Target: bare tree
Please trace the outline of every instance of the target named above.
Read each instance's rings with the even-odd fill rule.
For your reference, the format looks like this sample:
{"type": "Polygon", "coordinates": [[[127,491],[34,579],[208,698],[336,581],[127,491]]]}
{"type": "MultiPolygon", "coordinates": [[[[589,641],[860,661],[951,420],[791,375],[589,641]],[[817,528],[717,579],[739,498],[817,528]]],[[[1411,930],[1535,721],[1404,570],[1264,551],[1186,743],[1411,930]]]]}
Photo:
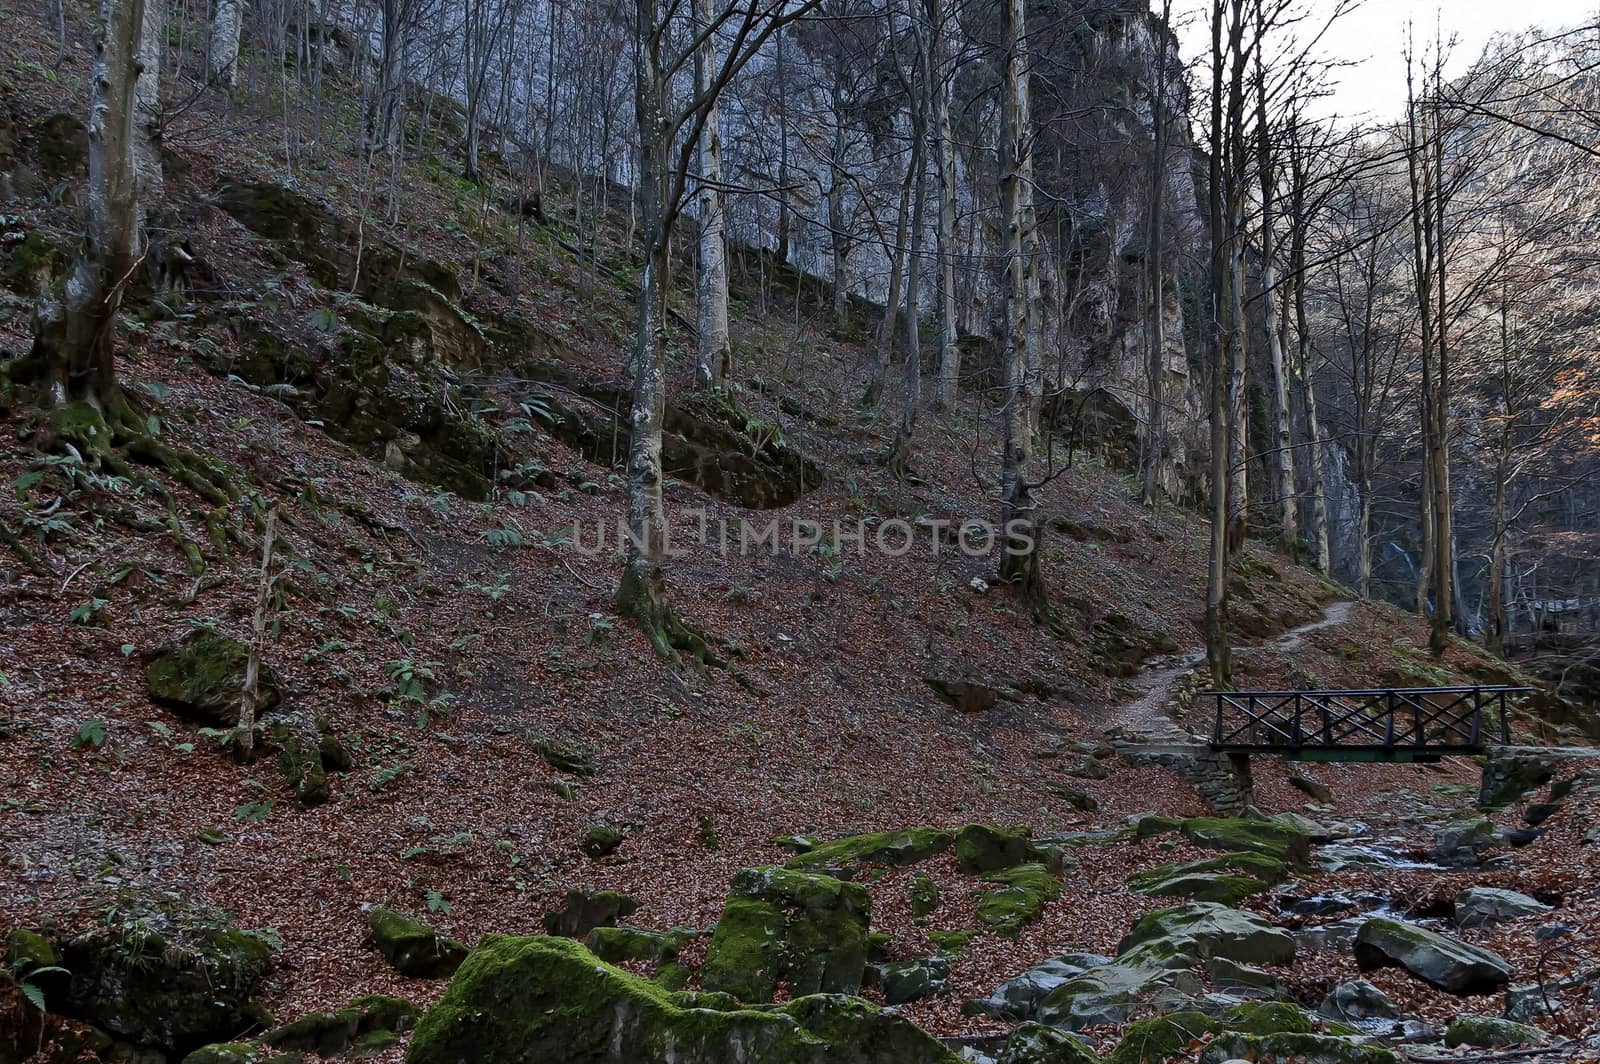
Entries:
{"type": "MultiPolygon", "coordinates": [[[[731,367],[732,352],[729,329],[727,250],[722,193],[722,153],[720,113],[715,97],[712,93],[699,144],[699,249],[697,373],[702,387],[720,387],[731,367]]],[[[708,95],[717,66],[715,34],[704,34],[695,57],[695,86],[697,94],[708,95]]],[[[695,0],[696,29],[715,23],[713,0],[695,0]]]]}

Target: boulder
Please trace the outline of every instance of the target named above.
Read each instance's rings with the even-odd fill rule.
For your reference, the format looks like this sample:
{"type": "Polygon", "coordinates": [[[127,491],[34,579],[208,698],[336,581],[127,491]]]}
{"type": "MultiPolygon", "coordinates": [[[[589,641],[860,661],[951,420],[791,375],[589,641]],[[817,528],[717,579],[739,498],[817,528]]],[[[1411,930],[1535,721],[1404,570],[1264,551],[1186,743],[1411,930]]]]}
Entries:
{"type": "Polygon", "coordinates": [[[913,922],[920,925],[926,922],[926,917],[938,908],[941,898],[941,894],[936,883],[924,873],[919,872],[913,877],[908,889],[908,899],[913,918],[913,922]]]}
{"type": "Polygon", "coordinates": [[[1106,1059],[1108,1064],[1165,1064],[1186,1055],[1189,1046],[1218,1031],[1217,1023],[1203,1013],[1195,1011],[1180,1011],[1161,1016],[1142,1019],[1130,1025],[1117,1045],[1106,1059]]]}
{"type": "Polygon", "coordinates": [[[1035,1016],[1040,1001],[1053,990],[1088,971],[1111,963],[1111,958],[1090,954],[1069,954],[1047,960],[1001,984],[988,997],[966,1001],[961,1010],[964,1015],[984,1015],[1012,1021],[1028,1021],[1035,1016]]]}
{"type": "Polygon", "coordinates": [[[546,913],[542,919],[546,933],[580,939],[596,928],[615,926],[619,921],[633,914],[641,904],[632,897],[613,891],[593,891],[572,887],[566,893],[562,908],[546,913]]]}
{"type": "Polygon", "coordinates": [[[639,961],[658,966],[676,961],[680,951],[701,933],[689,928],[677,928],[664,932],[659,932],[625,925],[596,927],[589,932],[585,939],[585,946],[603,961],[614,964],[629,961],[639,961]]]}
{"type": "Polygon", "coordinates": [[[1035,1019],[1044,1024],[1076,1030],[1092,1026],[1126,1023],[1134,1013],[1157,996],[1181,996],[1201,993],[1203,988],[1199,979],[1188,969],[1166,969],[1119,962],[1093,968],[1067,981],[1044,995],[1035,1008],[1035,1019]]]}
{"type": "Polygon", "coordinates": [[[1503,832],[1485,816],[1473,816],[1459,819],[1443,826],[1437,830],[1429,858],[1437,863],[1451,867],[1466,868],[1475,867],[1486,852],[1504,845],[1503,832]]]}
{"type": "Polygon", "coordinates": [[[1459,892],[1454,901],[1455,921],[1458,927],[1471,928],[1530,915],[1551,912],[1552,908],[1525,894],[1510,890],[1485,887],[1470,887],[1459,892]]]}
{"type": "MultiPolygon", "coordinates": [[[[234,727],[238,723],[248,652],[243,644],[222,633],[207,628],[196,628],[179,640],[164,647],[148,662],[146,670],[147,693],[151,699],[198,723],[218,727],[234,727]]],[[[277,705],[282,698],[276,674],[263,663],[259,673],[255,708],[258,714],[277,705]]]]}
{"type": "Polygon", "coordinates": [[[1507,987],[1502,1015],[1507,1019],[1521,1023],[1529,1023],[1536,1019],[1552,1015],[1560,996],[1552,999],[1539,983],[1511,985],[1507,987]]]}
{"type": "Polygon", "coordinates": [[[724,910],[711,938],[701,980],[706,990],[725,992],[747,1002],[771,1001],[779,980],[787,981],[794,995],[858,992],[867,957],[870,898],[864,887],[829,876],[813,874],[772,866],[744,869],[734,876],[724,910]]]}
{"type": "Polygon", "coordinates": [[[605,963],[573,940],[550,937],[487,936],[461,967],[440,1001],[419,1022],[407,1055],[407,1064],[520,1064],[525,1061],[558,1060],[566,1064],[664,1064],[683,1060],[702,1064],[747,1064],[754,1061],[794,1064],[957,1064],[957,1058],[910,1022],[859,999],[833,995],[802,996],[779,1007],[742,1008],[720,996],[675,994],[605,963]]]}
{"type": "Polygon", "coordinates": [[[598,860],[614,852],[622,842],[622,835],[617,829],[605,824],[594,824],[586,831],[581,844],[581,849],[591,859],[598,860]]]}
{"type": "Polygon", "coordinates": [[[1188,967],[1214,956],[1249,964],[1292,964],[1296,949],[1293,936],[1258,915],[1216,904],[1200,902],[1146,914],[1138,920],[1119,946],[1119,962],[1157,967],[1188,967]]]}
{"type": "Polygon", "coordinates": [[[1249,966],[1240,964],[1225,957],[1211,957],[1206,962],[1207,974],[1213,985],[1222,990],[1244,996],[1257,996],[1277,999],[1288,997],[1288,989],[1278,977],[1269,972],[1249,966]]]}
{"type": "Polygon", "coordinates": [[[902,866],[915,864],[951,848],[954,837],[950,832],[929,828],[911,828],[888,832],[850,836],[818,844],[787,862],[785,867],[808,871],[853,870],[862,863],[902,866]]]}
{"type": "Polygon", "coordinates": [[[1453,1048],[1464,1046],[1493,1049],[1524,1045],[1541,1045],[1549,1040],[1544,1032],[1529,1025],[1497,1017],[1478,1015],[1461,1015],[1454,1018],[1447,1027],[1444,1037],[1447,1046],[1453,1048]]]}
{"type": "Polygon", "coordinates": [[[61,950],[61,966],[72,972],[67,1002],[51,1006],[138,1044],[184,1053],[210,1043],[224,1042],[269,1020],[264,1010],[251,1000],[272,959],[273,947],[264,935],[199,923],[175,925],[160,931],[137,925],[103,928],[67,942],[61,950]]]}
{"type": "Polygon", "coordinates": [[[1100,1059],[1081,1038],[1060,1030],[1035,1023],[1024,1023],[1015,1028],[1005,1042],[996,1060],[996,1064],[1098,1064],[1100,1059]]]}
{"type": "Polygon", "coordinates": [[[895,1005],[932,996],[942,992],[951,970],[951,960],[944,956],[932,956],[903,961],[882,962],[872,966],[872,973],[881,990],[886,1004],[895,1005]]]}
{"type": "Polygon", "coordinates": [[[976,894],[976,908],[978,920],[997,935],[1012,938],[1018,937],[1021,927],[1038,919],[1046,903],[1058,899],[1062,893],[1062,886],[1043,864],[1025,864],[984,875],[983,883],[998,885],[999,889],[985,890],[976,894]]]}
{"type": "Polygon", "coordinates": [[[1234,1059],[1262,1062],[1293,1062],[1297,1064],[1403,1064],[1401,1056],[1384,1047],[1343,1037],[1304,1033],[1281,1033],[1260,1035],[1231,1032],[1224,1032],[1207,1045],[1200,1057],[1201,1064],[1223,1064],[1234,1059]]]}
{"type": "Polygon", "coordinates": [[[1309,1033],[1314,1030],[1315,1018],[1296,1005],[1286,1002],[1248,1002],[1230,1007],[1221,1017],[1221,1025],[1227,1030],[1242,1033],[1260,1035],[1286,1033],[1309,1033]]]}
{"type": "Polygon", "coordinates": [[[367,914],[367,921],[373,942],[389,963],[402,974],[416,978],[440,978],[450,975],[467,955],[467,947],[454,939],[440,934],[421,920],[381,906],[372,908],[367,914]]]}
{"type": "Polygon", "coordinates": [[[1250,852],[1225,854],[1195,862],[1162,865],[1130,876],[1130,886],[1138,893],[1233,905],[1284,880],[1288,873],[1283,863],[1277,859],[1250,852]]]}
{"type": "Polygon", "coordinates": [[[1367,980],[1359,979],[1338,984],[1325,997],[1318,1010],[1320,1015],[1341,1022],[1357,1021],[1369,1019],[1399,1020],[1404,1015],[1398,1006],[1379,988],[1367,980]]]}
{"type": "Polygon", "coordinates": [[[311,1013],[268,1032],[260,1038],[261,1045],[282,1053],[300,1052],[313,1053],[326,1057],[345,1054],[357,1045],[369,1050],[376,1044],[412,1028],[421,1013],[409,1001],[384,995],[368,995],[356,999],[346,1008],[331,1012],[311,1013]]]}
{"type": "Polygon", "coordinates": [[[1303,865],[1309,863],[1311,839],[1304,833],[1291,826],[1279,822],[1239,818],[1192,818],[1182,821],[1179,831],[1197,845],[1210,849],[1262,854],[1288,865],[1303,865]]]}
{"type": "Polygon", "coordinates": [[[972,824],[961,828],[955,835],[955,846],[959,869],[964,873],[975,874],[997,871],[1040,860],[1041,855],[1032,842],[1027,829],[1004,829],[982,824],[972,824]]]}
{"type": "Polygon", "coordinates": [[[1513,972],[1510,964],[1498,955],[1448,936],[1388,919],[1376,918],[1365,921],[1358,933],[1354,946],[1356,960],[1363,970],[1398,965],[1438,989],[1457,995],[1491,993],[1507,985],[1513,972]]]}

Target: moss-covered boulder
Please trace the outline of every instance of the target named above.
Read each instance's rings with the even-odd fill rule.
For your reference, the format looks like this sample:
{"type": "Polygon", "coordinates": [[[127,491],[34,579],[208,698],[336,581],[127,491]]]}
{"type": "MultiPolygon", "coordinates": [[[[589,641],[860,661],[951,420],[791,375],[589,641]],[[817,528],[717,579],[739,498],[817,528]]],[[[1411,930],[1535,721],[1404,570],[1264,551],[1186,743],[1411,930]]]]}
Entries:
{"type": "Polygon", "coordinates": [[[1508,983],[1512,974],[1511,965],[1498,955],[1449,936],[1393,920],[1376,918],[1366,921],[1360,928],[1354,946],[1356,960],[1363,970],[1397,965],[1438,989],[1457,995],[1485,994],[1497,991],[1508,983]]]}
{"type": "Polygon", "coordinates": [[[997,1059],[997,1064],[1099,1064],[1100,1058],[1081,1038],[1055,1028],[1029,1022],[1016,1027],[1007,1039],[997,1059]]]}
{"type": "Polygon", "coordinates": [[[1041,1023],[1073,1030],[1094,1026],[1125,1023],[1149,1002],[1156,998],[1179,999],[1201,992],[1203,988],[1199,979],[1186,968],[1163,968],[1119,962],[1092,968],[1068,980],[1045,994],[1036,1005],[1035,1018],[1041,1023]]]}
{"type": "Polygon", "coordinates": [[[1548,1036],[1538,1028],[1498,1017],[1479,1015],[1461,1015],[1454,1018],[1445,1031],[1445,1044],[1452,1048],[1467,1046],[1490,1049],[1526,1045],[1541,1045],[1548,1041],[1548,1036]]]}
{"type": "Polygon", "coordinates": [[[1191,1045],[1216,1032],[1217,1024],[1201,1012],[1182,1011],[1141,1020],[1130,1025],[1113,1051],[1106,1059],[1107,1064],[1164,1064],[1185,1055],[1191,1045]]]}
{"type": "Polygon", "coordinates": [[[1213,956],[1247,964],[1290,964],[1297,949],[1292,935],[1255,914],[1212,903],[1194,903],[1184,906],[1152,912],[1140,918],[1119,945],[1119,961],[1159,967],[1187,967],[1213,956]]]}
{"type": "Polygon", "coordinates": [[[1238,818],[1207,818],[1185,819],[1180,826],[1181,833],[1197,845],[1210,849],[1261,854],[1288,865],[1305,865],[1310,861],[1311,840],[1306,834],[1289,825],[1273,821],[1238,818]]]}
{"type": "Polygon", "coordinates": [[[1023,926],[1038,919],[1047,903],[1059,898],[1062,893],[1062,885],[1043,864],[1025,864],[984,875],[983,883],[996,885],[998,889],[982,890],[976,896],[977,917],[982,924],[999,936],[1016,938],[1023,926]]]}
{"type": "Polygon", "coordinates": [[[972,824],[961,828],[955,835],[955,849],[960,870],[971,875],[1007,869],[1026,863],[1043,863],[1046,856],[1033,843],[1026,828],[1005,829],[983,824],[972,824]]]}
{"type": "MultiPolygon", "coordinates": [[[[218,631],[198,627],[176,642],[160,649],[146,666],[147,691],[151,699],[194,721],[216,727],[233,727],[238,723],[248,652],[242,643],[218,631]]],[[[263,662],[258,677],[256,708],[258,714],[277,705],[281,698],[277,677],[263,662]]]]}
{"type": "Polygon", "coordinates": [[[707,990],[730,993],[744,1002],[770,1001],[780,979],[788,982],[793,994],[855,993],[860,987],[867,957],[870,898],[863,886],[835,878],[771,866],[744,869],[734,877],[724,910],[710,940],[701,982],[707,990]]]}
{"type": "Polygon", "coordinates": [[[60,963],[72,973],[65,1011],[135,1043],[186,1053],[209,1043],[226,1042],[245,1031],[259,1028],[269,1017],[252,999],[271,962],[274,948],[263,935],[213,925],[172,923],[160,931],[141,925],[102,928],[64,944],[60,963]]]}
{"type": "Polygon", "coordinates": [[[1310,1033],[1314,1030],[1313,1018],[1297,1006],[1287,1002],[1248,1002],[1233,1007],[1225,1012],[1220,1020],[1221,1026],[1232,1031],[1249,1034],[1310,1033]]]}
{"type": "Polygon", "coordinates": [[[1263,892],[1287,878],[1288,870],[1282,861],[1259,853],[1244,851],[1181,864],[1167,864],[1133,874],[1128,882],[1136,893],[1234,905],[1255,894],[1263,892]]]}
{"type": "Polygon", "coordinates": [[[623,836],[617,829],[607,824],[597,823],[589,827],[583,836],[581,847],[584,853],[593,860],[598,860],[614,852],[621,844],[623,836]]]}
{"type": "Polygon", "coordinates": [[[1029,970],[1007,980],[986,997],[965,1001],[960,1009],[963,1015],[988,1016],[1011,1021],[1026,1021],[1034,1018],[1041,1000],[1052,991],[1088,971],[1111,963],[1111,958],[1093,954],[1065,954],[1042,961],[1029,970]]]}
{"type": "Polygon", "coordinates": [[[207,1045],[194,1050],[183,1057],[182,1064],[263,1064],[275,1054],[253,1043],[230,1042],[207,1045]]]}
{"type": "Polygon", "coordinates": [[[904,1020],[858,999],[832,995],[800,997],[780,1007],[749,1009],[710,995],[679,995],[602,962],[580,944],[561,938],[488,936],[458,971],[442,999],[419,1023],[407,1054],[408,1064],[520,1064],[525,1061],[559,1060],[566,1064],[664,1064],[688,1061],[704,1064],[952,1064],[957,1061],[937,1041],[904,1020]]]}
{"type": "Polygon", "coordinates": [[[908,899],[914,923],[921,924],[925,922],[927,917],[938,908],[941,900],[941,893],[935,881],[925,873],[918,872],[912,879],[908,887],[908,899]]]}
{"type": "Polygon", "coordinates": [[[626,961],[639,961],[659,966],[676,960],[681,950],[699,936],[700,932],[686,928],[676,928],[663,932],[628,926],[606,926],[592,929],[585,939],[585,946],[603,961],[614,964],[626,961]]]}
{"type": "Polygon", "coordinates": [[[596,891],[573,887],[566,892],[562,908],[545,914],[543,922],[546,933],[581,939],[596,928],[612,927],[638,910],[640,904],[636,899],[618,892],[602,890],[596,891]]]}
{"type": "Polygon", "coordinates": [[[879,986],[886,1004],[896,1005],[936,995],[942,992],[951,970],[951,960],[941,955],[901,961],[881,962],[870,966],[869,973],[879,986]]]}
{"type": "Polygon", "coordinates": [[[1402,1058],[1391,1050],[1382,1046],[1350,1038],[1319,1034],[1285,1033],[1259,1035],[1225,1031],[1207,1044],[1200,1057],[1201,1064],[1224,1064],[1236,1060],[1280,1064],[1403,1064],[1402,1058]]]}
{"type": "Polygon", "coordinates": [[[1404,1015],[1400,1007],[1379,988],[1367,980],[1359,979],[1341,983],[1332,988],[1324,998],[1318,1010],[1321,1016],[1340,1022],[1350,1022],[1371,1019],[1396,1020],[1404,1015]]]}
{"type": "Polygon", "coordinates": [[[401,998],[376,994],[359,997],[341,1010],[307,1014],[269,1031],[259,1039],[261,1045],[280,1052],[308,1052],[324,1056],[347,1055],[359,1045],[368,1052],[387,1036],[410,1030],[421,1014],[414,1005],[401,998]]]}
{"type": "Polygon", "coordinates": [[[787,862],[785,867],[806,871],[826,871],[849,870],[863,864],[880,864],[894,866],[912,865],[949,849],[954,837],[950,832],[929,828],[910,828],[887,832],[849,836],[821,843],[787,862]]]}
{"type": "Polygon", "coordinates": [[[373,942],[389,963],[404,975],[419,978],[440,978],[450,975],[467,955],[467,949],[462,943],[441,934],[419,919],[384,907],[375,907],[369,911],[367,921],[373,942]]]}

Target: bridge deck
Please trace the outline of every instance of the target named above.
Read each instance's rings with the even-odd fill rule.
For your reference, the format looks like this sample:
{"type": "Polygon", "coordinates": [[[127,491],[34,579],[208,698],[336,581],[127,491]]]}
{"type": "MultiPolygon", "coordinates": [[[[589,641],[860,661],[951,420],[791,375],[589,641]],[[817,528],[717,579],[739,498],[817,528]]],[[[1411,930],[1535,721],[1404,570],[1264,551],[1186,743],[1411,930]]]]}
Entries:
{"type": "Polygon", "coordinates": [[[1481,753],[1491,743],[1507,744],[1510,740],[1507,698],[1531,689],[1506,686],[1466,686],[1456,687],[1274,691],[1206,691],[1197,697],[1216,701],[1211,748],[1229,753],[1272,753],[1303,760],[1372,761],[1429,761],[1450,755],[1481,753]]]}

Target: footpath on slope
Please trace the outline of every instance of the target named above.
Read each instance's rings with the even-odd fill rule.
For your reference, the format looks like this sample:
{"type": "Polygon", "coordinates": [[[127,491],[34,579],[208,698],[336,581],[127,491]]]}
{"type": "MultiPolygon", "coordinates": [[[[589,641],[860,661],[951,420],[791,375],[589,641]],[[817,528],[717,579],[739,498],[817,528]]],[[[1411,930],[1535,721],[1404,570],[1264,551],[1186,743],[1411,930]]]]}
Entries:
{"type": "MultiPolygon", "coordinates": [[[[1140,693],[1136,698],[1116,708],[1106,722],[1105,731],[1140,737],[1146,742],[1185,744],[1201,741],[1186,732],[1166,714],[1165,709],[1171,700],[1174,686],[1206,659],[1204,648],[1148,659],[1134,685],[1140,693]]],[[[1320,618],[1280,633],[1267,642],[1235,648],[1235,654],[1264,650],[1291,651],[1302,647],[1311,633],[1348,622],[1355,601],[1342,600],[1328,604],[1320,618]]]]}

